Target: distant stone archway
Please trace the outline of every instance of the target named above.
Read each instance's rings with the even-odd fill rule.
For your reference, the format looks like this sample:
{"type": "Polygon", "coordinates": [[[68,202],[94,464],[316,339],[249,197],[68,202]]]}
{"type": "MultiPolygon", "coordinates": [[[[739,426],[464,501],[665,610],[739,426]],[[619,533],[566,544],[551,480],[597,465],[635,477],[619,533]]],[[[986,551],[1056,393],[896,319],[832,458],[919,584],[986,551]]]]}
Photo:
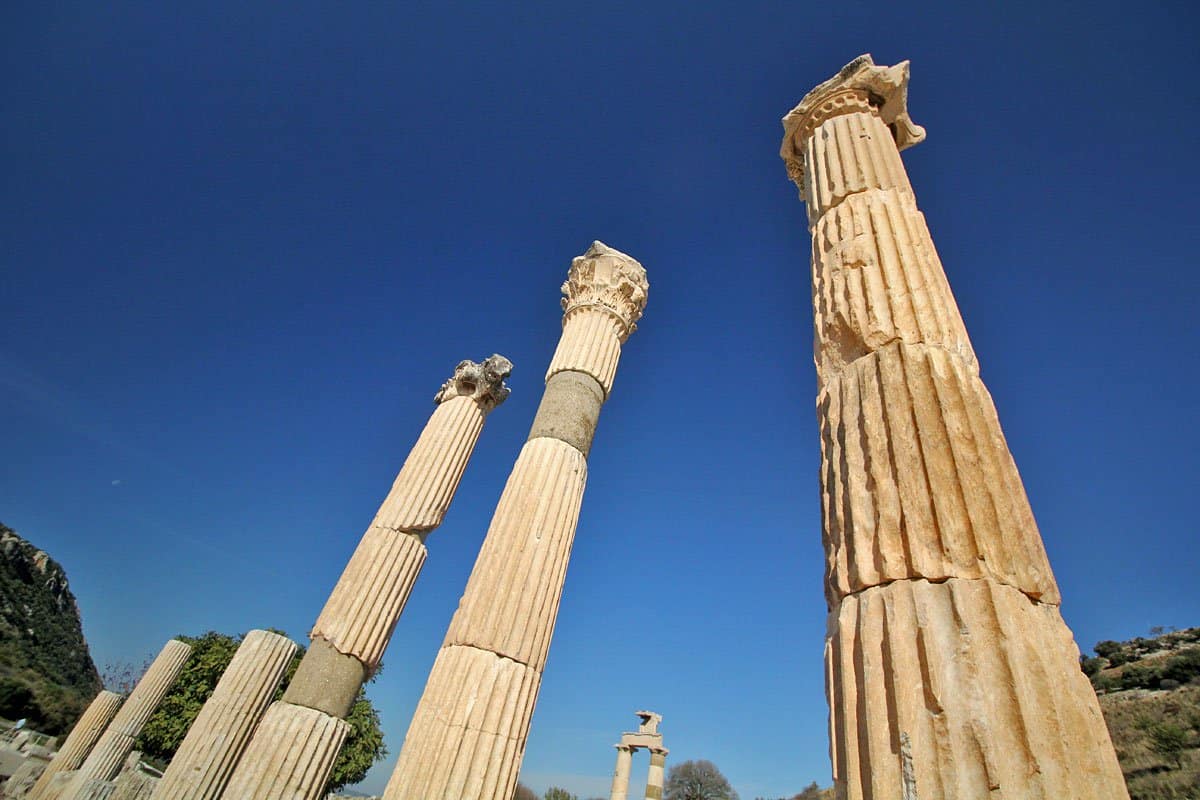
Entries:
{"type": "Polygon", "coordinates": [[[635,712],[641,721],[637,732],[626,732],[622,734],[620,742],[614,746],[618,751],[611,792],[611,800],[627,800],[629,779],[633,752],[639,749],[649,749],[651,756],[651,762],[647,778],[644,800],[661,800],[663,793],[665,759],[669,751],[662,746],[662,736],[657,729],[662,720],[662,716],[652,711],[640,710],[635,712]]]}

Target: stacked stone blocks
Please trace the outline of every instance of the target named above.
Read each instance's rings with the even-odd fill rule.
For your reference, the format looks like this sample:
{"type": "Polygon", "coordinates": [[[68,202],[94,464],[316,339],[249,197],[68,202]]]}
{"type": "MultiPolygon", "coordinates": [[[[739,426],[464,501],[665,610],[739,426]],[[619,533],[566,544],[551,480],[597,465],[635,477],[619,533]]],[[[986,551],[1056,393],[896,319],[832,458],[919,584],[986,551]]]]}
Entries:
{"type": "Polygon", "coordinates": [[[813,91],[784,119],[783,158],[808,207],[813,244],[812,266],[827,600],[830,608],[826,655],[835,790],[845,798],[1126,798],[1124,784],[1092,689],[1078,668],[1078,651],[1058,611],[1060,597],[1031,509],[924,219],[919,211],[898,151],[925,138],[907,114],[908,64],[880,68],[864,55],[813,91]]]}

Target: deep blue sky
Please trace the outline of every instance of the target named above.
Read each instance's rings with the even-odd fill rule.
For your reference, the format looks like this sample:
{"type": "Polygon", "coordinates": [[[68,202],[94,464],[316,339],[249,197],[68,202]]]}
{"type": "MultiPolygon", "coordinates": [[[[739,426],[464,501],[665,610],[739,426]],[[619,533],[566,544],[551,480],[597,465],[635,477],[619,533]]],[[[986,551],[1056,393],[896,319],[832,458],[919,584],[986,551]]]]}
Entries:
{"type": "Polygon", "coordinates": [[[911,113],[930,137],[904,155],[1037,515],[1065,599],[1063,611],[1082,645],[1200,622],[1195,510],[1200,442],[1197,226],[1200,29],[1191,3],[940,5],[898,3],[413,5],[235,4],[35,3],[7,10],[1,32],[0,294],[6,309],[0,348],[0,518],[66,565],[97,663],[142,658],[173,634],[276,626],[302,638],[429,413],[433,394],[458,360],[502,352],[516,363],[510,400],[492,416],[385,659],[386,669],[371,689],[393,754],[365,788],[384,783],[510,466],[528,429],[559,330],[558,286],[571,259],[598,238],[641,259],[653,285],[644,323],[628,344],[591,456],[590,483],[524,768],[525,782],[606,797],[616,741],[641,706],[660,711],[671,762],[713,759],[747,800],[829,781],[821,658],[824,629],[807,233],[803,209],[777,155],[781,116],[812,87],[862,51],[885,63],[912,59],[911,113]]]}

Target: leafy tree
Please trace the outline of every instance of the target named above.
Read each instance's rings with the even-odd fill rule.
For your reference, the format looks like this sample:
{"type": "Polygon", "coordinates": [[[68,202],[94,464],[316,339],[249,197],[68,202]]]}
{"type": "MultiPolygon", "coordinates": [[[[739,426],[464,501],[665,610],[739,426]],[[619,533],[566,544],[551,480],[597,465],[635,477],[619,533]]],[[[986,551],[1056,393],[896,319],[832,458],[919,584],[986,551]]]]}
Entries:
{"type": "Polygon", "coordinates": [[[165,696],[156,712],[146,723],[136,745],[146,756],[165,762],[170,761],[237,650],[241,637],[236,638],[210,631],[198,637],[176,637],[193,647],[175,683],[165,696]]]}
{"type": "Polygon", "coordinates": [[[523,783],[518,783],[512,800],[539,800],[535,792],[523,783]]]}
{"type": "Polygon", "coordinates": [[[665,800],[739,800],[739,796],[716,766],[709,760],[690,760],[672,766],[669,771],[665,786],[665,800]]]}
{"type": "Polygon", "coordinates": [[[1184,729],[1172,723],[1159,723],[1150,727],[1148,731],[1150,739],[1150,747],[1155,753],[1164,758],[1175,762],[1176,768],[1180,768],[1182,764],[1182,755],[1188,744],[1188,734],[1184,729]]]}
{"type": "Polygon", "coordinates": [[[346,719],[350,727],[350,731],[331,773],[330,781],[326,788],[327,792],[362,781],[373,764],[383,758],[387,752],[383,739],[378,712],[366,696],[364,689],[360,689],[358,696],[346,719]]]}
{"type": "Polygon", "coordinates": [[[1118,642],[1110,640],[1099,641],[1095,646],[1094,650],[1098,656],[1108,659],[1113,662],[1114,657],[1121,653],[1123,649],[1123,645],[1118,642]]]}
{"type": "Polygon", "coordinates": [[[827,795],[818,785],[816,781],[814,781],[798,794],[794,796],[791,800],[821,800],[827,795]]]}
{"type": "Polygon", "coordinates": [[[1081,668],[1085,675],[1093,679],[1103,668],[1105,664],[1104,658],[1096,657],[1081,656],[1080,661],[1081,668]]]}
{"type": "MultiPolygon", "coordinates": [[[[178,636],[180,640],[190,644],[193,649],[178,678],[144,727],[135,745],[147,756],[165,763],[170,761],[234,655],[242,639],[215,632],[209,632],[197,637],[178,636]]],[[[334,765],[326,791],[332,791],[361,781],[372,765],[386,755],[378,714],[361,688],[359,694],[346,720],[351,729],[334,765]]],[[[290,664],[275,698],[279,698],[294,674],[304,651],[302,647],[290,664]]]]}
{"type": "Polygon", "coordinates": [[[125,661],[111,662],[105,665],[100,674],[104,689],[124,695],[128,695],[136,685],[152,663],[150,658],[146,658],[140,665],[125,661]]]}
{"type": "Polygon", "coordinates": [[[578,800],[577,796],[559,787],[551,787],[546,792],[544,796],[544,800],[578,800]]]}

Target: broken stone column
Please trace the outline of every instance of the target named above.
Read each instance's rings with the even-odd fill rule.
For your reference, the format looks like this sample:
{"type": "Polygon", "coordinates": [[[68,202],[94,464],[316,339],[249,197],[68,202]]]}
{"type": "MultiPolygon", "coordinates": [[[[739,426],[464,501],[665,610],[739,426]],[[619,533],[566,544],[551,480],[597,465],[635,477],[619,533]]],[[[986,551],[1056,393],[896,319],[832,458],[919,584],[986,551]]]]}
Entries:
{"type": "Polygon", "coordinates": [[[387,800],[510,800],[514,791],[555,621],[586,480],[586,460],[601,407],[610,392],[622,346],[642,314],[648,290],[644,268],[630,257],[596,241],[584,255],[573,260],[564,288],[564,330],[548,372],[546,388],[531,431],[503,491],[471,575],[412,720],[395,769],[384,795],[387,800]]]}
{"type": "Polygon", "coordinates": [[[617,756],[610,796],[610,800],[626,800],[631,769],[633,748],[627,745],[619,744],[614,746],[617,750],[617,756]]]}
{"type": "Polygon", "coordinates": [[[75,725],[59,750],[30,790],[27,796],[30,800],[39,800],[48,789],[55,775],[63,772],[77,770],[82,764],[117,712],[123,699],[122,695],[109,691],[101,691],[93,700],[75,725]]]}
{"type": "Polygon", "coordinates": [[[117,775],[133,748],[134,741],[178,676],[192,649],[190,645],[177,640],[169,640],[120,708],[105,731],[60,796],[60,800],[82,800],[93,795],[97,790],[95,784],[112,781],[117,775]]]}
{"type": "Polygon", "coordinates": [[[504,382],[513,364],[496,354],[479,364],[464,360],[434,398],[437,406],[313,627],[310,646],[281,700],[269,708],[232,775],[224,796],[259,800],[317,798],[323,791],[350,726],[345,721],[364,683],[376,669],[426,557],[425,537],[442,522],[489,413],[510,394],[504,382]]]}
{"type": "Polygon", "coordinates": [[[664,771],[665,761],[668,751],[660,748],[652,748],[650,765],[648,770],[645,794],[645,800],[662,800],[664,783],[664,771]]]}
{"type": "Polygon", "coordinates": [[[825,652],[835,790],[840,799],[948,800],[952,798],[1128,798],[1124,783],[1093,689],[1078,667],[1079,651],[1059,612],[1059,594],[1024,490],[923,216],[918,208],[898,151],[925,139],[906,111],[908,63],[882,68],[864,55],[812,91],[785,117],[782,155],[808,209],[811,243],[827,601],[830,611],[825,652]]]}
{"type": "Polygon", "coordinates": [[[86,800],[150,800],[160,779],[146,770],[151,768],[141,762],[141,752],[133,751],[127,759],[124,767],[113,782],[96,787],[101,790],[93,797],[89,796],[86,800]]]}
{"type": "Polygon", "coordinates": [[[214,800],[219,797],[251,735],[275,693],[298,648],[294,642],[278,634],[261,630],[252,630],[245,636],[214,690],[191,726],[154,791],[154,797],[164,800],[214,800]]]}

